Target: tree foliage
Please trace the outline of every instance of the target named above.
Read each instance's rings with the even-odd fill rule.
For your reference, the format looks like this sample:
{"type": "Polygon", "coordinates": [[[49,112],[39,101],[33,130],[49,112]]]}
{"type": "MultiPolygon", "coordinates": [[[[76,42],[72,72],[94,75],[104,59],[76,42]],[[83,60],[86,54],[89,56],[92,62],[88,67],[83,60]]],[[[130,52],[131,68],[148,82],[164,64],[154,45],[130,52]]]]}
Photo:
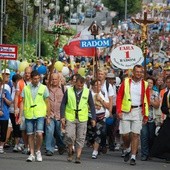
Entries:
{"type": "MultiPolygon", "coordinates": [[[[125,15],[125,0],[103,0],[104,5],[111,11],[115,11],[117,12],[120,19],[123,19],[125,15]]],[[[141,10],[141,6],[142,6],[141,0],[127,0],[127,15],[130,16],[140,11],[141,10]]]]}
{"type": "MultiPolygon", "coordinates": [[[[18,4],[13,0],[6,0],[6,14],[8,14],[8,21],[6,25],[5,24],[5,20],[4,18],[3,37],[3,43],[6,44],[13,44],[18,45],[19,49],[18,50],[19,55],[18,55],[20,60],[22,57],[22,36],[23,16],[23,3],[18,4]]],[[[36,57],[37,48],[36,46],[36,42],[37,16],[36,18],[39,8],[35,6],[34,5],[34,0],[29,0],[29,4],[31,11],[27,11],[28,21],[28,31],[25,30],[27,41],[25,40],[24,57],[27,59],[35,59],[36,57]]],[[[56,55],[55,57],[57,57],[57,52],[54,52],[54,47],[55,35],[50,35],[44,32],[43,27],[41,36],[42,35],[41,40],[42,38],[41,48],[41,52],[43,57],[47,57],[50,58],[54,57],[54,54],[56,55]]],[[[68,42],[68,37],[64,36],[61,36],[60,41],[59,48],[60,48],[65,44],[68,42]]],[[[59,14],[64,13],[63,8],[64,10],[64,5],[66,4],[65,0],[60,0],[59,3],[60,9],[59,14]]],[[[46,0],[46,2],[50,3],[51,1],[50,0],[46,0]]]]}

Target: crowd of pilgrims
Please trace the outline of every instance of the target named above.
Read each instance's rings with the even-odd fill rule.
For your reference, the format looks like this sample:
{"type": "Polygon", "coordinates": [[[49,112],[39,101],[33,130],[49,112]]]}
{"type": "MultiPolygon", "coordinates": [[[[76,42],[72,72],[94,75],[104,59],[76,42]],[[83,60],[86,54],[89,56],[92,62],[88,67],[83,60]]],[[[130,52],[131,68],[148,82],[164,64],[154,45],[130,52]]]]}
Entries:
{"type": "MultiPolygon", "coordinates": [[[[124,158],[124,147],[119,130],[119,120],[116,113],[116,99],[118,90],[122,80],[126,77],[131,76],[129,73],[121,70],[117,71],[110,67],[103,66],[97,73],[98,80],[94,77],[90,67],[89,68],[88,73],[84,78],[85,80],[84,87],[89,88],[92,93],[96,111],[96,129],[90,125],[91,113],[89,113],[89,119],[87,127],[86,142],[86,147],[92,147],[92,158],[97,160],[97,156],[101,153],[105,154],[109,151],[121,151],[120,155],[124,158]],[[101,100],[105,101],[104,108],[98,100],[98,97],[101,100]]],[[[165,68],[161,70],[159,66],[155,66],[147,72],[146,81],[148,81],[151,91],[151,101],[154,97],[157,101],[157,107],[149,106],[149,112],[148,127],[141,130],[140,140],[141,138],[141,145],[138,154],[141,155],[141,160],[145,161],[155,157],[163,158],[169,161],[170,155],[170,143],[169,145],[170,136],[168,130],[170,126],[169,101],[169,91],[164,98],[165,91],[166,93],[170,87],[170,62],[168,61],[164,63],[165,68]]],[[[24,87],[31,83],[31,72],[35,69],[29,66],[25,68],[24,74],[22,76],[16,72],[10,79],[10,70],[8,69],[2,70],[2,76],[0,79],[0,87],[1,91],[0,98],[0,104],[1,108],[0,113],[0,153],[3,154],[8,147],[13,147],[13,152],[20,152],[24,154],[29,154],[30,152],[27,135],[24,123],[24,117],[22,121],[18,121],[19,104],[19,100],[22,100],[22,91],[24,87]],[[21,85],[21,81],[25,82],[21,85]]],[[[45,125],[44,128],[44,133],[43,137],[46,156],[53,156],[54,152],[57,151],[62,155],[68,149],[64,142],[65,130],[60,123],[60,106],[63,95],[69,87],[74,87],[76,83],[76,78],[80,76],[78,73],[74,73],[66,80],[64,76],[61,73],[57,72],[51,75],[49,74],[42,76],[40,82],[45,85],[51,91],[49,97],[51,101],[51,119],[54,119],[58,121],[58,127],[51,130],[45,125]],[[53,78],[58,79],[56,86],[62,89],[63,94],[59,96],[56,91],[50,89],[50,85],[55,85],[53,78]],[[48,140],[53,141],[49,144],[48,140]]]]}

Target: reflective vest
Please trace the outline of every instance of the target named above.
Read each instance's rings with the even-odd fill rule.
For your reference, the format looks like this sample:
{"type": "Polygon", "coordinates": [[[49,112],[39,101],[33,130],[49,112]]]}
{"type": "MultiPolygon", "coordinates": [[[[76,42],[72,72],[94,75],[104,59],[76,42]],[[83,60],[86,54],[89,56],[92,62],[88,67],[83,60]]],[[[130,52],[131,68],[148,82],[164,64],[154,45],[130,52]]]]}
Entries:
{"type": "Polygon", "coordinates": [[[74,89],[72,88],[74,87],[70,87],[69,89],[68,87],[67,94],[68,97],[65,111],[65,116],[66,120],[68,120],[72,122],[76,119],[76,113],[78,116],[78,118],[80,122],[84,122],[88,120],[88,103],[89,93],[89,89],[85,88],[83,88],[83,89],[80,101],[77,107],[77,103],[74,89]]]}
{"type": "MultiPolygon", "coordinates": [[[[131,110],[132,100],[131,102],[130,86],[131,82],[129,78],[126,78],[124,84],[125,82],[124,87],[125,87],[124,92],[124,96],[122,102],[122,109],[120,109],[124,112],[130,112],[131,110]]],[[[149,107],[147,98],[146,94],[146,90],[148,86],[148,83],[147,82],[142,80],[141,83],[142,81],[142,86],[145,86],[140,88],[144,88],[143,89],[143,90],[141,89],[143,94],[142,95],[141,99],[142,103],[143,115],[148,116],[149,114],[149,107]]]]}
{"type": "Polygon", "coordinates": [[[24,89],[24,115],[26,119],[31,119],[35,118],[44,117],[46,116],[46,110],[47,110],[45,101],[44,100],[44,93],[46,88],[47,87],[41,84],[38,89],[37,94],[35,98],[35,100],[33,100],[31,93],[31,89],[30,85],[25,86],[24,89]]]}

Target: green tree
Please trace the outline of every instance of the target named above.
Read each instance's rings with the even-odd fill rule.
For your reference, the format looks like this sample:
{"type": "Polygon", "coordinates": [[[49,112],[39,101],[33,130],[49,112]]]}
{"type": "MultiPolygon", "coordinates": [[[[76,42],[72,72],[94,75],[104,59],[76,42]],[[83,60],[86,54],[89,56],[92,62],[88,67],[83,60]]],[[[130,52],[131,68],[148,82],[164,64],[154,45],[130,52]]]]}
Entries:
{"type": "MultiPolygon", "coordinates": [[[[111,11],[115,11],[119,14],[117,14],[119,18],[119,19],[123,19],[125,15],[125,0],[103,0],[104,5],[111,11]]],[[[140,0],[127,0],[127,15],[130,16],[140,11],[142,6],[142,1],[140,0]]]]}

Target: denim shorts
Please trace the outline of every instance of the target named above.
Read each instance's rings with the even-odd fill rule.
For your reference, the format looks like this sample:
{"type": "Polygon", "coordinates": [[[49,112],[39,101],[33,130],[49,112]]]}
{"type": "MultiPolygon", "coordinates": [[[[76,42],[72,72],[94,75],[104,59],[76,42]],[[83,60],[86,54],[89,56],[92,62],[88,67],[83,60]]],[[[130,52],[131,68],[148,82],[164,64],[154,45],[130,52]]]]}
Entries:
{"type": "Polygon", "coordinates": [[[44,131],[44,117],[39,117],[41,118],[33,119],[25,119],[26,129],[27,134],[30,135],[36,133],[34,132],[43,133],[44,131]]]}

